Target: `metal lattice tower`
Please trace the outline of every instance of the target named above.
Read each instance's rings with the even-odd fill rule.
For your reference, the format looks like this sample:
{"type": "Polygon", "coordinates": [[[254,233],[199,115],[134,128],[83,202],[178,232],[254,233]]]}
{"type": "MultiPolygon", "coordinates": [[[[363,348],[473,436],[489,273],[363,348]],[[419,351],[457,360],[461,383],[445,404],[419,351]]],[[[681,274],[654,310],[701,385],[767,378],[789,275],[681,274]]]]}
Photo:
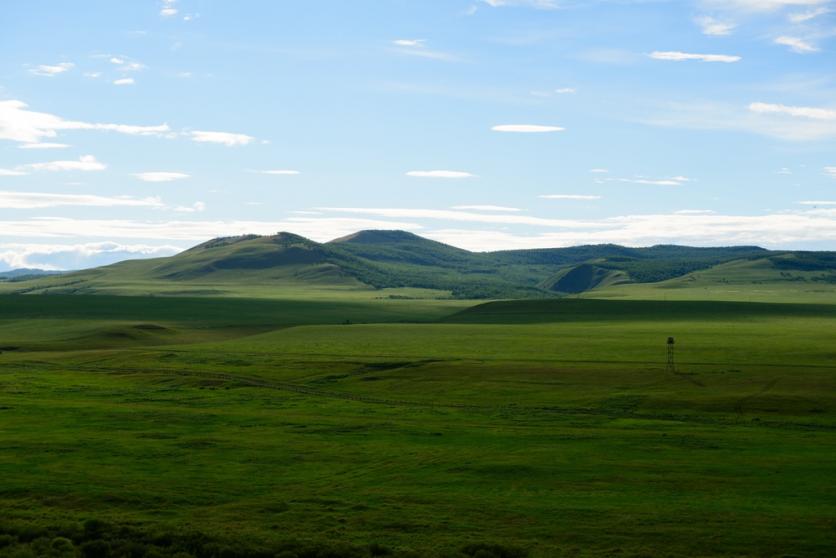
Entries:
{"type": "Polygon", "coordinates": [[[674,358],[675,354],[674,347],[675,349],[675,341],[674,337],[668,337],[667,342],[667,358],[666,371],[670,373],[676,373],[676,367],[674,358]]]}

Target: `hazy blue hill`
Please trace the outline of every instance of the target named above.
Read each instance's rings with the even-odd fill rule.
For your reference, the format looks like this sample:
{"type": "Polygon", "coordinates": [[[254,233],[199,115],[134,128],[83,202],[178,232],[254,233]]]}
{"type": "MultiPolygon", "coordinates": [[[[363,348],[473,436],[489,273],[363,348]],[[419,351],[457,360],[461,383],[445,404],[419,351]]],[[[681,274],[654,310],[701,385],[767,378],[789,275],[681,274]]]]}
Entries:
{"type": "Polygon", "coordinates": [[[25,280],[31,278],[54,275],[59,275],[66,272],[46,270],[34,268],[19,268],[6,271],[0,272],[0,281],[16,281],[25,280]]]}

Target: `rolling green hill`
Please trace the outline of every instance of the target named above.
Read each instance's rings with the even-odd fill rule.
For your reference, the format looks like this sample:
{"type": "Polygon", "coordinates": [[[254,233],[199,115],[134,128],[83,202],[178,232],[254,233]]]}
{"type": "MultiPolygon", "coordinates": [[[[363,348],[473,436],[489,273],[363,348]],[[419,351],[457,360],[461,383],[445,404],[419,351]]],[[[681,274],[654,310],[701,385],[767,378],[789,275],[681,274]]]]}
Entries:
{"type": "Polygon", "coordinates": [[[322,244],[288,232],[269,236],[248,235],[213,239],[171,257],[121,262],[113,265],[52,277],[42,277],[0,285],[0,293],[96,294],[156,294],[186,296],[212,296],[283,297],[300,294],[323,296],[336,292],[362,298],[528,298],[586,293],[598,296],[651,296],[674,290],[690,293],[683,298],[699,298],[698,289],[735,283],[744,288],[768,282],[790,288],[803,284],[821,286],[830,293],[836,283],[836,254],[829,252],[774,252],[756,247],[699,248],[665,245],[633,249],[615,245],[593,245],[564,248],[474,253],[402,231],[366,230],[322,244]]]}

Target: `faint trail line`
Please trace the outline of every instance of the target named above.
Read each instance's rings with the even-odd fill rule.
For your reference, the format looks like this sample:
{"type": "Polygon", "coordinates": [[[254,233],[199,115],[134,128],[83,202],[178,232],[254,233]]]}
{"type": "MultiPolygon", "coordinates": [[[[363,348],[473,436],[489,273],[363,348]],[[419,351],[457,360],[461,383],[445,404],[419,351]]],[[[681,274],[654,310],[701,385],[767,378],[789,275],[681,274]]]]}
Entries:
{"type": "Polygon", "coordinates": [[[739,416],[744,413],[744,406],[749,402],[764,394],[769,393],[781,378],[774,378],[762,387],[759,391],[741,398],[736,402],[734,407],[739,416]]]}

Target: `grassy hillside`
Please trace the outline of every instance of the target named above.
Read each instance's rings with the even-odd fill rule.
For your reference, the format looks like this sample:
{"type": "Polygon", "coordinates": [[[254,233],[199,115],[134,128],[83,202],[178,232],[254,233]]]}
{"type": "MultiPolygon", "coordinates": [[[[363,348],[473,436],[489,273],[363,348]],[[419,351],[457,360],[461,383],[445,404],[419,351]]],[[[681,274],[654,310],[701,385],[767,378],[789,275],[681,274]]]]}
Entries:
{"type": "Polygon", "coordinates": [[[661,282],[649,284],[624,284],[606,287],[586,293],[586,297],[602,298],[664,299],[669,300],[733,300],[775,302],[787,301],[808,302],[831,302],[836,300],[836,270],[834,266],[832,253],[801,253],[780,254],[749,260],[736,260],[661,282]]]}
{"type": "Polygon", "coordinates": [[[214,239],[172,257],[131,261],[56,277],[35,278],[11,283],[0,283],[0,292],[31,294],[94,294],[196,296],[233,296],[283,298],[290,296],[345,296],[350,292],[359,297],[450,297],[464,299],[509,298],[539,298],[592,292],[604,296],[631,296],[633,289],[620,290],[622,285],[651,284],[664,288],[721,284],[734,269],[748,270],[748,283],[764,280],[764,273],[781,283],[802,280],[818,284],[834,284],[836,255],[832,253],[776,253],[754,247],[698,248],[671,246],[632,248],[610,245],[586,246],[558,249],[473,253],[401,231],[364,231],[326,243],[319,243],[288,233],[266,236],[251,235],[214,239]],[[677,283],[679,279],[697,283],[677,283]]]}

